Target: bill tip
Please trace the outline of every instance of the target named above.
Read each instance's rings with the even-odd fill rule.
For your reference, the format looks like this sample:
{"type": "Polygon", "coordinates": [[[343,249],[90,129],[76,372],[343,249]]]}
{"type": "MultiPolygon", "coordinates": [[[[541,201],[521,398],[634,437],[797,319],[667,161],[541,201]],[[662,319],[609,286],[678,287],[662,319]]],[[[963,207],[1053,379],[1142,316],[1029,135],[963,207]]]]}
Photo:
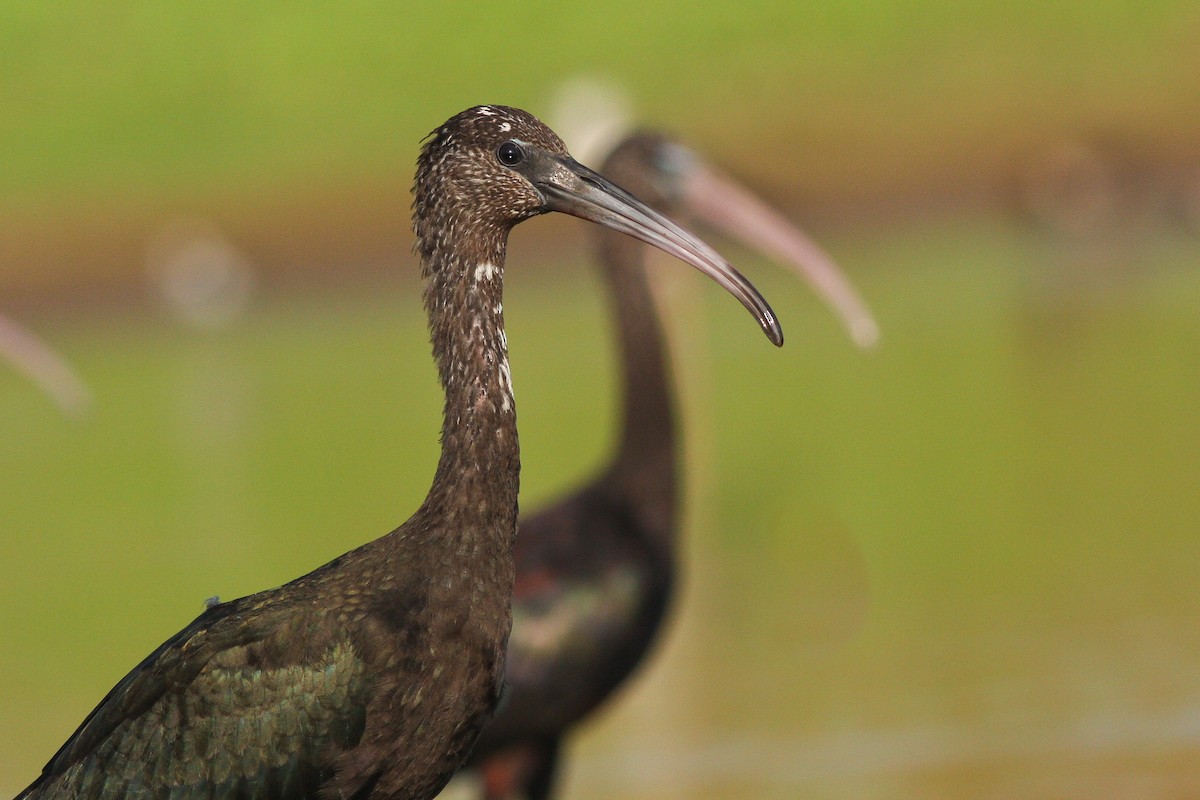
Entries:
{"type": "Polygon", "coordinates": [[[763,321],[763,328],[770,341],[777,347],[782,347],[784,340],[782,329],[777,320],[773,318],[763,321]]]}

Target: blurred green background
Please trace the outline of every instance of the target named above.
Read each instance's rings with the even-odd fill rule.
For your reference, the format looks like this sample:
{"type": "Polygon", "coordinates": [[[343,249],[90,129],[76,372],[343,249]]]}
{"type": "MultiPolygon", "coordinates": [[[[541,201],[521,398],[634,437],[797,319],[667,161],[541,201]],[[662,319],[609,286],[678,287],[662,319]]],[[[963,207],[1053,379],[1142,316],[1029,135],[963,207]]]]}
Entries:
{"type": "MultiPolygon", "coordinates": [[[[565,790],[573,798],[1194,797],[1200,790],[1200,633],[1200,145],[1200,6],[1192,2],[898,3],[651,4],[614,1],[600,7],[557,4],[157,4],[0,4],[0,309],[39,332],[74,363],[94,393],[90,414],[72,422],[8,367],[0,366],[0,564],[0,795],[23,787],[116,679],[217,594],[227,599],[285,581],[398,524],[417,506],[433,471],[440,407],[409,248],[408,195],[419,139],[451,114],[478,102],[512,103],[549,117],[565,84],[583,75],[627,92],[637,120],[670,129],[804,223],[835,255],[876,311],[884,336],[875,352],[858,353],[811,293],[768,263],[728,250],[779,311],[789,344],[777,353],[729,298],[680,267],[662,265],[688,432],[686,587],[656,659],[608,711],[574,739],[565,790]]],[[[612,436],[613,374],[605,315],[582,223],[543,218],[514,233],[506,298],[523,445],[523,508],[532,510],[594,469],[612,436]]]]}

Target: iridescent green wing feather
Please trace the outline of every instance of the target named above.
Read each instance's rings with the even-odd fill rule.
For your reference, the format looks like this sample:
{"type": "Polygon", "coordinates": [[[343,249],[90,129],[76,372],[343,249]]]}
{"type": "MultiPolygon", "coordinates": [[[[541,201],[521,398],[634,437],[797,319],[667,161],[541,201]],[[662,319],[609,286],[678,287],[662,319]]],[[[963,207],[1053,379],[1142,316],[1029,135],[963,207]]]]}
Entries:
{"type": "Polygon", "coordinates": [[[285,663],[271,652],[269,613],[246,615],[252,622],[241,620],[238,601],[211,609],[153,653],[118,684],[49,763],[42,776],[27,792],[28,798],[76,798],[80,800],[219,798],[310,798],[331,775],[333,758],[356,743],[362,732],[368,688],[363,663],[349,642],[313,642],[304,652],[318,654],[303,662],[285,663]]]}

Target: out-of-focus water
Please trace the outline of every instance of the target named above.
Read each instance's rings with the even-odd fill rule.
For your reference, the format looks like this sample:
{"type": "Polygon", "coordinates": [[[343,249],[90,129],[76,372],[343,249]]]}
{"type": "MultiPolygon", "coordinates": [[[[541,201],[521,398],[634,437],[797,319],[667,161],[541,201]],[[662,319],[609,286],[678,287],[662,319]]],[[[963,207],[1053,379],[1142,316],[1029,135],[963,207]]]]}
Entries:
{"type": "MultiPolygon", "coordinates": [[[[895,232],[832,247],[878,312],[884,339],[875,353],[855,352],[827,312],[770,266],[735,258],[772,300],[789,340],[775,352],[735,303],[691,274],[666,264],[689,439],[685,586],[672,627],[640,678],[571,742],[564,796],[579,798],[1044,798],[1193,797],[1200,793],[1200,637],[1195,626],[1200,600],[1200,245],[1174,233],[1094,264],[1067,249],[992,223],[895,232]]],[[[96,411],[83,425],[64,420],[32,389],[0,369],[0,411],[7,425],[0,449],[1,561],[9,567],[0,591],[0,793],[21,789],[123,672],[200,611],[207,596],[232,597],[284,581],[401,522],[420,500],[432,473],[440,408],[417,299],[408,293],[349,289],[345,293],[265,302],[224,331],[186,331],[163,321],[93,316],[55,322],[49,333],[92,384],[96,411]]],[[[612,402],[602,305],[577,269],[512,268],[506,300],[523,447],[523,508],[533,509],[595,467],[609,437],[612,402]]]]}

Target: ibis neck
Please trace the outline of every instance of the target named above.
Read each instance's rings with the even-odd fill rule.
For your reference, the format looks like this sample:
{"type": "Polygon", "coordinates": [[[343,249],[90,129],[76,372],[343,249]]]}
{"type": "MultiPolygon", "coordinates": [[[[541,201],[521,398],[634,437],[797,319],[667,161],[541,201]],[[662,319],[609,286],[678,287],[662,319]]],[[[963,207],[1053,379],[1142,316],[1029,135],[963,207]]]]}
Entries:
{"type": "Polygon", "coordinates": [[[621,440],[610,474],[628,493],[637,498],[641,512],[649,514],[643,525],[667,538],[674,528],[676,473],[676,437],[672,390],[664,336],[645,267],[646,247],[628,236],[606,232],[602,236],[602,259],[617,321],[618,351],[621,379],[621,440]]]}
{"type": "Polygon", "coordinates": [[[476,236],[469,251],[444,251],[425,254],[423,266],[428,280],[424,295],[430,326],[433,351],[445,397],[441,456],[426,504],[464,530],[501,528],[510,532],[503,545],[510,546],[515,531],[520,462],[515,409],[503,316],[503,273],[507,230],[488,236],[476,236]]]}

